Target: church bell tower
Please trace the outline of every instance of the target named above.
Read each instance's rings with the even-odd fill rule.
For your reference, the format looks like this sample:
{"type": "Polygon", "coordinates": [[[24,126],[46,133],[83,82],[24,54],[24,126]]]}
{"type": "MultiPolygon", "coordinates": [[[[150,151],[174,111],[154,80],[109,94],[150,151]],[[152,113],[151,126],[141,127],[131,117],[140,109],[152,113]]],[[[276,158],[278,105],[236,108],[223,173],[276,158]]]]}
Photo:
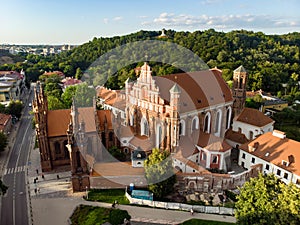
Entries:
{"type": "Polygon", "coordinates": [[[234,100],[233,107],[234,116],[236,116],[240,114],[244,107],[246,98],[246,91],[247,79],[248,77],[247,72],[243,66],[241,64],[241,66],[234,70],[233,78],[232,95],[234,100]]]}

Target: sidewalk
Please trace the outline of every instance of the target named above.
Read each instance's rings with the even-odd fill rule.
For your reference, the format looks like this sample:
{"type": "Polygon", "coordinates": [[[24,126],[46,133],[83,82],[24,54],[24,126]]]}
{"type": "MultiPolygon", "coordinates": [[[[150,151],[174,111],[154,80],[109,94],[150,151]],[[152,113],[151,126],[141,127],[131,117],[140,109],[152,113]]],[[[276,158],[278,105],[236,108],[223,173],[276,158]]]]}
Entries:
{"type": "MultiPolygon", "coordinates": [[[[36,198],[32,200],[34,219],[34,224],[42,225],[51,225],[53,224],[68,225],[67,219],[72,215],[73,211],[77,205],[81,204],[97,206],[104,207],[111,207],[111,204],[98,202],[92,202],[84,201],[82,198],[70,197],[68,198],[58,198],[38,199],[36,198]]],[[[147,224],[151,223],[166,224],[179,224],[187,220],[194,218],[208,220],[223,221],[235,223],[236,221],[234,217],[228,216],[217,215],[209,214],[195,213],[192,217],[189,212],[183,211],[165,210],[159,209],[125,205],[121,205],[117,207],[128,211],[132,218],[132,224],[136,221],[143,222],[147,224]]]]}

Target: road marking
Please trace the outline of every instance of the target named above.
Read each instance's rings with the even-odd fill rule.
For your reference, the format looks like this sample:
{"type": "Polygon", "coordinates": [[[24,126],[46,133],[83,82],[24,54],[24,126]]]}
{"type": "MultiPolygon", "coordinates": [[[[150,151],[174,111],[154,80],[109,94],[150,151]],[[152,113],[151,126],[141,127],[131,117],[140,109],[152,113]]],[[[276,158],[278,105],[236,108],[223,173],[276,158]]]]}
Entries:
{"type": "Polygon", "coordinates": [[[21,172],[25,172],[26,168],[26,166],[17,166],[19,167],[11,168],[6,168],[4,172],[4,176],[5,175],[21,172]]]}

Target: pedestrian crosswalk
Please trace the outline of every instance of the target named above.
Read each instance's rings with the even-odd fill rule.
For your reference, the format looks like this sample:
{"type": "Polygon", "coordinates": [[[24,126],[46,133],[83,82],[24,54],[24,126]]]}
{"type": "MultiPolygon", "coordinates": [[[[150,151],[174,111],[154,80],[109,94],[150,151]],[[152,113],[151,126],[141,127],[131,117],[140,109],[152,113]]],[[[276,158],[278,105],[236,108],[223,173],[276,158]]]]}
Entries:
{"type": "Polygon", "coordinates": [[[10,168],[6,168],[4,172],[4,175],[16,173],[20,172],[24,172],[26,170],[26,166],[17,166],[19,167],[10,168]]]}

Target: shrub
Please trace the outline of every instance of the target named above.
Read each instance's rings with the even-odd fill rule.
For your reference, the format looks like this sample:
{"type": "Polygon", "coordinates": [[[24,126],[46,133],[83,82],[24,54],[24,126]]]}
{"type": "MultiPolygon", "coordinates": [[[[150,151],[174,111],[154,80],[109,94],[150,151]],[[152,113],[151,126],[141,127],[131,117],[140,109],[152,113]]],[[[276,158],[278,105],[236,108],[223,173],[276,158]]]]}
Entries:
{"type": "Polygon", "coordinates": [[[113,209],[115,210],[111,210],[110,213],[109,221],[112,225],[116,225],[123,224],[125,218],[130,221],[131,217],[128,213],[127,211],[118,209],[113,209]]]}

